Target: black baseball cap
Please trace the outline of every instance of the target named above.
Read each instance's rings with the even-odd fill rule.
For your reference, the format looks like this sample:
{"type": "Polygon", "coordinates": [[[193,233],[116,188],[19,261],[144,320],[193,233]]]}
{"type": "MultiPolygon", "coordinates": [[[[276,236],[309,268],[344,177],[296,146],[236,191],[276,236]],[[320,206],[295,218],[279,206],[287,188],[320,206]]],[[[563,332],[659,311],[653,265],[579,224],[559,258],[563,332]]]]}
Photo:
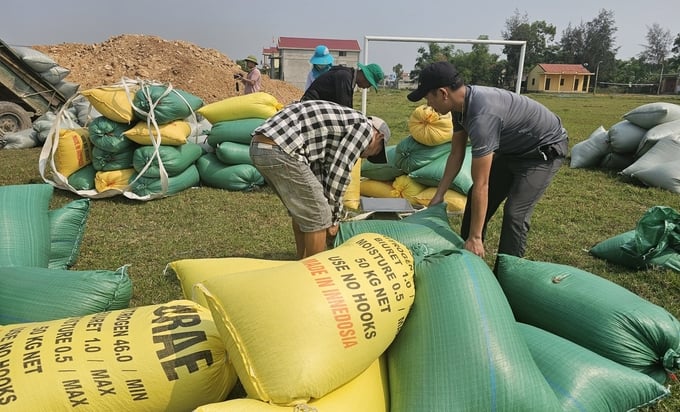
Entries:
{"type": "Polygon", "coordinates": [[[418,85],[417,89],[408,94],[407,98],[414,103],[424,98],[427,93],[434,89],[450,86],[456,88],[463,83],[458,71],[453,64],[446,61],[440,61],[431,64],[423,68],[419,76],[418,85]]]}

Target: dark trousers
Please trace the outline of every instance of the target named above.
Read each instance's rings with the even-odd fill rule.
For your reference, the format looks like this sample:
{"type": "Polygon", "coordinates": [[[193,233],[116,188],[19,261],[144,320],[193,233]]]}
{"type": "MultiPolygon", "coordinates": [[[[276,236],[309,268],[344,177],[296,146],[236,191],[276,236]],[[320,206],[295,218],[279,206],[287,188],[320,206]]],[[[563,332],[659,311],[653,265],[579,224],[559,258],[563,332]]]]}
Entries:
{"type": "MultiPolygon", "coordinates": [[[[494,155],[490,173],[488,200],[488,208],[483,227],[482,238],[486,237],[487,223],[505,200],[503,220],[498,249],[498,253],[522,257],[525,253],[527,236],[530,228],[531,216],[538,201],[541,197],[564,161],[566,149],[548,159],[533,156],[525,157],[494,155]]],[[[469,236],[471,211],[474,206],[471,195],[466,205],[461,226],[461,236],[465,239],[469,236]]]]}

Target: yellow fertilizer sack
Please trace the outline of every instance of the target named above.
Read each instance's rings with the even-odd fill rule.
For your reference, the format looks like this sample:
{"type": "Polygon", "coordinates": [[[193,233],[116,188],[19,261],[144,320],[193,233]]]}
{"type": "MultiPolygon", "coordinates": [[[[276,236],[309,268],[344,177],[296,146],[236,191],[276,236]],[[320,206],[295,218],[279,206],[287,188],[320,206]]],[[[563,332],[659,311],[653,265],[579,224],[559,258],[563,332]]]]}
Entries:
{"type": "Polygon", "coordinates": [[[122,86],[107,86],[89,89],[79,92],[88,100],[95,110],[110,120],[121,123],[129,124],[135,119],[133,107],[131,102],[136,92],[140,87],[136,85],[126,87],[122,86]]]}
{"type": "MultiPolygon", "coordinates": [[[[447,205],[447,213],[457,213],[464,212],[468,197],[449,188],[444,195],[444,201],[447,205]]],[[[437,189],[436,187],[430,187],[425,189],[413,197],[419,205],[428,206],[430,202],[436,193],[437,189]]]]}
{"type": "Polygon", "coordinates": [[[81,317],[73,317],[50,321],[16,324],[0,329],[0,410],[25,411],[188,411],[206,403],[222,401],[235,384],[236,374],[230,364],[222,341],[208,310],[191,301],[177,300],[168,303],[99,313],[81,317]]]}
{"type": "Polygon", "coordinates": [[[59,138],[54,156],[55,167],[58,172],[67,177],[92,162],[92,147],[87,129],[63,129],[59,131],[59,138]]]}
{"type": "Polygon", "coordinates": [[[360,192],[362,196],[380,198],[394,198],[393,187],[393,181],[383,181],[371,179],[363,179],[360,184],[360,192]]]}
{"type": "Polygon", "coordinates": [[[210,123],[214,124],[221,121],[255,118],[267,119],[283,108],[283,105],[272,95],[265,92],[257,92],[245,95],[241,95],[224,99],[216,102],[205,105],[198,109],[197,112],[207,119],[210,123]]]}
{"type": "Polygon", "coordinates": [[[283,406],[292,405],[323,397],[354,379],[384,353],[404,323],[415,297],[413,257],[409,249],[397,241],[376,233],[365,233],[349,239],[338,247],[301,260],[272,268],[236,273],[200,282],[195,287],[204,294],[241,383],[250,398],[283,406]]]}
{"type": "Polygon", "coordinates": [[[404,198],[408,200],[410,204],[415,205],[419,204],[415,197],[417,195],[423,191],[426,187],[426,186],[418,182],[407,175],[403,175],[394,179],[392,184],[393,188],[392,193],[392,197],[398,198],[399,197],[404,198]]]}
{"type": "Polygon", "coordinates": [[[160,140],[160,145],[177,146],[187,143],[187,139],[191,132],[191,128],[188,122],[181,120],[177,120],[166,124],[158,125],[158,130],[154,127],[149,128],[145,121],[140,121],[134,127],[122,133],[129,139],[141,145],[152,145],[160,140]]]}
{"type": "Polygon", "coordinates": [[[117,190],[124,191],[129,185],[129,181],[135,172],[135,168],[129,168],[127,169],[123,169],[108,171],[98,171],[95,175],[95,187],[98,192],[103,192],[109,190],[117,190]]]}
{"type": "Polygon", "coordinates": [[[350,182],[345,192],[343,200],[343,204],[345,208],[355,210],[359,209],[360,204],[360,200],[361,168],[361,159],[358,159],[353,168],[351,172],[350,178],[350,182]]]}
{"type": "Polygon", "coordinates": [[[291,262],[286,261],[233,257],[222,258],[184,259],[171,262],[167,264],[164,273],[168,276],[174,276],[179,280],[182,292],[184,298],[194,301],[205,307],[208,307],[203,295],[194,293],[194,285],[203,281],[239,272],[271,268],[291,262]]]}
{"type": "Polygon", "coordinates": [[[408,124],[408,128],[411,135],[417,142],[427,146],[436,146],[452,140],[453,124],[451,114],[441,115],[432,108],[426,105],[422,105],[414,109],[409,117],[408,124]]]}
{"type": "Polygon", "coordinates": [[[383,355],[356,378],[325,396],[308,402],[296,405],[297,409],[269,404],[258,400],[245,398],[204,405],[198,408],[193,412],[285,412],[304,411],[337,412],[365,411],[376,412],[389,412],[389,391],[386,361],[383,355]]]}

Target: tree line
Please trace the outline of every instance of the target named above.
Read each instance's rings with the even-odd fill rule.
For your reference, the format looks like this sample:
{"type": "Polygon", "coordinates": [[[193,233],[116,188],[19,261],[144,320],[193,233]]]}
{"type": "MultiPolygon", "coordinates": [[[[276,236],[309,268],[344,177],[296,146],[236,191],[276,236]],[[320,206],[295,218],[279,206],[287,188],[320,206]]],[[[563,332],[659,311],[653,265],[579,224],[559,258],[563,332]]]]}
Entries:
{"type": "MultiPolygon", "coordinates": [[[[569,24],[562,32],[559,41],[555,41],[557,31],[555,26],[544,21],[530,21],[526,13],[522,14],[517,10],[506,21],[502,36],[503,40],[516,40],[527,41],[523,72],[526,73],[539,63],[581,64],[597,76],[598,87],[615,86],[633,88],[643,91],[656,91],[663,73],[677,73],[680,69],[680,33],[673,37],[669,29],[662,28],[657,22],[647,27],[646,44],[640,54],[627,60],[616,59],[618,48],[615,41],[616,27],[613,11],[602,9],[594,19],[573,26],[569,24]]],[[[409,74],[411,80],[417,79],[421,69],[431,62],[446,60],[457,66],[467,83],[508,88],[513,88],[516,83],[521,49],[515,46],[505,46],[502,51],[504,58],[497,54],[490,53],[488,44],[474,44],[468,53],[450,44],[443,45],[431,43],[419,49],[414,68],[409,74]]],[[[403,72],[403,66],[398,64],[392,68],[399,79],[403,72]]],[[[482,35],[477,39],[488,40],[488,35],[482,35]]],[[[595,86],[595,79],[591,79],[591,88],[595,86]]]]}

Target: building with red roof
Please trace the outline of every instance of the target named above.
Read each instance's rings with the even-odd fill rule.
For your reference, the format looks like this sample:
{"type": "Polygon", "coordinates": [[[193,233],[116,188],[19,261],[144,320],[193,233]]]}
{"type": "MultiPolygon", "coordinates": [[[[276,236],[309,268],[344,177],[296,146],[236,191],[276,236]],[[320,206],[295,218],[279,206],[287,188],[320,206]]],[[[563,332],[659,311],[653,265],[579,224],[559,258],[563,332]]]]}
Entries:
{"type": "Polygon", "coordinates": [[[277,45],[268,48],[264,48],[262,52],[267,72],[270,77],[285,81],[303,90],[311,65],[309,61],[317,45],[326,45],[334,58],[334,65],[342,65],[352,67],[356,67],[359,62],[361,49],[357,40],[352,40],[317,38],[285,37],[279,37],[277,45]]]}
{"type": "Polygon", "coordinates": [[[581,64],[554,64],[540,63],[530,70],[527,76],[526,87],[527,91],[544,92],[577,93],[587,93],[590,87],[590,79],[593,74],[581,64]]]}

